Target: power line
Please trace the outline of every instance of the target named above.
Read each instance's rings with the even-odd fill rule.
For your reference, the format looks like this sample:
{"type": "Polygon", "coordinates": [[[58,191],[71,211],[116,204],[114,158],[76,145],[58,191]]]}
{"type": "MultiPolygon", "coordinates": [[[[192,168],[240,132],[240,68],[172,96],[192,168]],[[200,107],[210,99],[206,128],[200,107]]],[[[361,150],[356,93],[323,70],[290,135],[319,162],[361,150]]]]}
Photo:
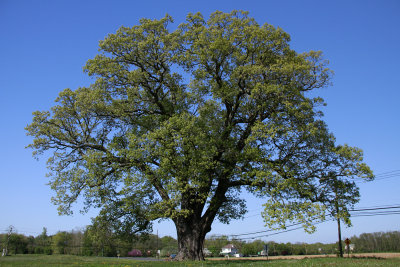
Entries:
{"type": "Polygon", "coordinates": [[[375,178],[381,178],[389,176],[396,176],[400,175],[400,170],[391,170],[393,171],[388,171],[380,173],[374,175],[375,178]]]}
{"type": "MultiPolygon", "coordinates": [[[[271,235],[275,235],[281,233],[289,232],[295,230],[301,229],[303,228],[302,226],[296,228],[284,230],[279,232],[270,234],[257,236],[253,237],[243,238],[238,238],[239,240],[246,239],[252,239],[260,237],[270,236],[271,235]]],[[[233,237],[249,235],[254,235],[254,234],[278,231],[279,230],[268,229],[270,230],[265,230],[254,232],[241,234],[223,235],[218,235],[221,236],[229,236],[233,237]]],[[[304,223],[296,223],[292,224],[285,227],[291,227],[303,224],[304,223]]],[[[316,222],[311,225],[315,225],[326,221],[328,221],[332,219],[327,219],[325,220],[320,222],[316,222]]]]}
{"type": "Polygon", "coordinates": [[[391,170],[393,171],[389,171],[381,173],[380,173],[374,176],[377,177],[391,175],[396,174],[394,175],[398,175],[400,174],[400,170],[391,170]]]}
{"type": "Polygon", "coordinates": [[[388,207],[381,207],[369,208],[353,209],[348,211],[360,211],[375,210],[391,209],[393,209],[400,208],[400,206],[392,206],[388,207]]]}
{"type": "Polygon", "coordinates": [[[372,206],[362,207],[358,207],[358,209],[374,208],[381,208],[393,206],[400,206],[400,204],[388,204],[386,205],[380,205],[372,206]]]}
{"type": "MultiPolygon", "coordinates": [[[[356,209],[350,210],[348,211],[352,211],[371,210],[376,210],[385,209],[400,208],[400,205],[394,204],[390,205],[380,206],[374,206],[363,208],[356,209]]],[[[228,235],[229,236],[242,236],[256,234],[261,233],[275,231],[270,229],[268,230],[261,230],[253,232],[244,233],[228,235]]],[[[290,227],[302,224],[303,223],[296,223],[288,226],[286,227],[290,227]]]]}
{"type": "MultiPolygon", "coordinates": [[[[262,237],[266,237],[280,234],[297,230],[302,229],[304,228],[301,226],[299,227],[298,227],[281,231],[275,233],[263,235],[255,236],[254,237],[240,238],[240,240],[254,239],[262,237]]],[[[313,223],[312,225],[316,225],[324,222],[332,220],[333,219],[326,219],[326,220],[318,222],[313,223]]],[[[300,224],[302,223],[297,223],[300,224]]]]}
{"type": "MultiPolygon", "coordinates": [[[[391,170],[393,171],[389,171],[377,174],[374,176],[374,180],[372,181],[376,181],[383,180],[391,178],[400,177],[400,170],[391,170]]],[[[364,182],[369,182],[361,178],[357,177],[356,180],[364,182]]]]}
{"type": "MultiPolygon", "coordinates": [[[[373,216],[392,215],[400,215],[400,211],[387,211],[383,212],[378,212],[362,213],[353,215],[350,217],[360,217],[369,216],[367,217],[373,216]]],[[[252,236],[254,237],[237,238],[240,240],[245,240],[254,239],[258,238],[271,236],[280,234],[297,230],[302,229],[304,228],[301,226],[299,227],[298,227],[281,231],[274,233],[264,235],[252,236]]],[[[334,220],[334,219],[330,218],[332,219],[326,219],[326,220],[314,223],[311,225],[315,225],[329,221],[334,220]]],[[[274,230],[267,230],[263,232],[269,232],[274,230]]],[[[232,236],[239,236],[237,235],[229,235],[232,236]]],[[[297,224],[294,224],[290,226],[293,226],[297,224]]],[[[300,224],[302,223],[298,223],[297,225],[300,224]]]]}
{"type": "Polygon", "coordinates": [[[356,215],[352,215],[352,217],[364,217],[377,216],[392,215],[400,215],[400,212],[394,212],[392,213],[381,213],[377,214],[379,213],[364,214],[356,215]]]}
{"type": "MultiPolygon", "coordinates": [[[[374,206],[370,207],[363,208],[348,210],[352,213],[351,217],[375,216],[388,215],[395,215],[400,214],[400,210],[394,210],[390,211],[389,209],[399,209],[400,205],[393,204],[391,205],[374,206]],[[377,210],[385,210],[387,211],[380,211],[377,210]],[[378,212],[372,212],[374,211],[378,211],[378,212]]],[[[276,231],[278,230],[267,229],[269,230],[263,230],[251,232],[243,233],[236,234],[226,235],[225,236],[235,238],[242,236],[246,236],[276,231]]],[[[279,234],[288,232],[304,228],[302,226],[295,228],[286,230],[275,233],[270,234],[244,238],[238,238],[241,239],[251,239],[279,234]]],[[[285,227],[291,227],[303,224],[301,223],[294,223],[285,227]]],[[[333,219],[328,219],[323,221],[312,224],[313,225],[319,224],[333,219]]],[[[225,235],[216,235],[219,236],[223,236],[225,235]]]]}

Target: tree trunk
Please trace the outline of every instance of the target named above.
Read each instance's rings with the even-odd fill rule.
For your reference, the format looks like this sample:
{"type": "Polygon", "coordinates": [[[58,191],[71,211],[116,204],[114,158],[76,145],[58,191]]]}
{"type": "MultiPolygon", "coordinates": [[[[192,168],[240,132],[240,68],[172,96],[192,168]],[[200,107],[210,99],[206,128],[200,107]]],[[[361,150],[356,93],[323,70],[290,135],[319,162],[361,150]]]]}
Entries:
{"type": "Polygon", "coordinates": [[[338,217],[337,221],[338,227],[338,243],[339,257],[343,257],[343,251],[342,242],[341,233],[340,220],[338,217]]]}
{"type": "Polygon", "coordinates": [[[184,198],[187,201],[183,201],[182,207],[185,209],[190,206],[188,209],[194,211],[191,216],[183,217],[179,217],[173,220],[176,226],[178,242],[178,254],[175,260],[189,260],[204,261],[204,255],[203,250],[205,237],[207,233],[211,231],[211,226],[216,216],[219,209],[226,200],[225,194],[228,188],[226,183],[220,181],[214,195],[211,200],[208,209],[203,213],[204,203],[194,206],[187,205],[192,200],[190,195],[184,198]]]}
{"type": "Polygon", "coordinates": [[[338,243],[339,257],[342,257],[343,259],[343,249],[342,245],[341,230],[340,219],[339,214],[339,210],[338,201],[336,198],[336,211],[338,230],[338,243]]]}
{"type": "Polygon", "coordinates": [[[202,234],[199,228],[194,225],[177,225],[178,247],[178,254],[176,258],[178,260],[195,260],[200,261],[204,260],[203,248],[205,236],[205,234],[202,234]]]}
{"type": "Polygon", "coordinates": [[[178,253],[175,259],[178,260],[185,260],[204,261],[204,255],[203,250],[205,237],[207,233],[211,230],[211,227],[207,226],[205,222],[201,223],[186,219],[178,219],[174,221],[177,230],[178,244],[178,253]]]}

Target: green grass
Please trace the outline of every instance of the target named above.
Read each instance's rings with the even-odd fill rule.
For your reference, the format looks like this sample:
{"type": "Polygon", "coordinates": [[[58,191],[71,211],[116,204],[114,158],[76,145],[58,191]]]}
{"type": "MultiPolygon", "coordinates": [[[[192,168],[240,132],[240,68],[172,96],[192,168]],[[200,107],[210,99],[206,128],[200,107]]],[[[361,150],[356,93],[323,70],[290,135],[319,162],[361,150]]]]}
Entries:
{"type": "Polygon", "coordinates": [[[226,266],[233,266],[237,267],[242,266],[256,267],[267,266],[277,267],[284,266],[302,266],[306,267],[313,266],[347,266],[351,267],[356,266],[400,266],[400,258],[387,259],[371,258],[321,258],[311,258],[299,260],[288,259],[284,260],[272,260],[268,261],[250,260],[229,260],[213,261],[207,260],[204,262],[169,262],[165,261],[157,262],[151,262],[139,261],[131,259],[123,259],[100,257],[89,257],[65,255],[15,255],[0,258],[0,266],[24,266],[28,267],[45,266],[60,266],[64,267],[73,266],[87,266],[91,267],[100,266],[128,267],[139,266],[154,266],[158,267],[165,266],[197,267],[210,266],[215,266],[219,267],[226,266]]]}

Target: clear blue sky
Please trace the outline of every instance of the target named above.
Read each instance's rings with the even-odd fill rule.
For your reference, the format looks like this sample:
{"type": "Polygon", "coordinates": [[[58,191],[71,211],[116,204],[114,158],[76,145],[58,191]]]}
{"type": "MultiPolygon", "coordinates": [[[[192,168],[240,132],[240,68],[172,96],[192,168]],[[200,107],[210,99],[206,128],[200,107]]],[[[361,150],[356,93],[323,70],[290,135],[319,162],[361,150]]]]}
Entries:
{"type": "MultiPolygon", "coordinates": [[[[80,216],[77,208],[74,216],[58,216],[56,209],[49,201],[53,193],[47,185],[45,158],[37,161],[32,158],[30,150],[23,148],[33,140],[25,135],[24,127],[31,122],[33,111],[50,109],[59,91],[65,88],[75,89],[80,86],[87,85],[92,81],[81,71],[85,62],[96,55],[99,41],[109,33],[113,33],[121,26],[131,26],[137,24],[140,18],[161,18],[167,13],[173,17],[176,24],[183,22],[187,13],[200,11],[206,17],[215,10],[228,12],[234,9],[246,10],[261,24],[266,22],[282,28],[291,35],[293,48],[300,52],[311,50],[322,50],[335,74],[332,86],[318,92],[329,104],[323,110],[330,129],[336,136],[339,143],[346,143],[364,149],[365,162],[370,165],[376,174],[400,169],[399,115],[400,83],[399,65],[400,61],[400,1],[395,0],[357,1],[271,1],[267,0],[225,1],[120,1],[38,1],[0,0],[0,97],[1,101],[0,162],[0,233],[12,224],[20,233],[38,235],[44,226],[52,233],[84,226],[90,223],[90,216],[96,215],[95,211],[80,216]]],[[[400,204],[400,176],[360,185],[362,199],[358,206],[363,207],[394,204],[400,204]]],[[[215,222],[212,234],[230,234],[261,230],[264,226],[259,215],[262,201],[248,197],[249,218],[226,225],[215,222]]],[[[361,217],[353,219],[354,226],[343,230],[344,237],[365,232],[399,230],[400,214],[389,216],[361,217]]],[[[281,242],[334,242],[336,238],[336,227],[334,223],[324,223],[319,226],[316,233],[312,235],[303,234],[301,230],[265,238],[281,242]]],[[[171,223],[165,222],[153,226],[162,235],[175,235],[175,228],[171,223]]]]}

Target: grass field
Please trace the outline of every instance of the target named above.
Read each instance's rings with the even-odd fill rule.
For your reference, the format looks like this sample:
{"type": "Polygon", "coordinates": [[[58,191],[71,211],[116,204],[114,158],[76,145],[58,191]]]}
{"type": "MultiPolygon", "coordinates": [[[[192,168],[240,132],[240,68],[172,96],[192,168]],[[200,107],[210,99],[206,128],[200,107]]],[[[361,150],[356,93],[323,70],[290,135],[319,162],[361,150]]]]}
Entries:
{"type": "Polygon", "coordinates": [[[259,260],[221,260],[217,261],[207,260],[204,262],[175,262],[161,261],[157,262],[147,261],[139,261],[132,259],[123,259],[99,257],[89,257],[65,255],[14,255],[0,258],[0,266],[25,266],[29,267],[44,266],[60,266],[64,267],[73,266],[87,266],[91,267],[100,266],[113,266],[118,267],[139,266],[154,266],[158,267],[165,266],[185,266],[189,267],[212,266],[238,266],[251,267],[271,266],[275,267],[282,266],[348,266],[400,266],[400,258],[332,258],[328,257],[320,258],[289,259],[259,260]]]}

